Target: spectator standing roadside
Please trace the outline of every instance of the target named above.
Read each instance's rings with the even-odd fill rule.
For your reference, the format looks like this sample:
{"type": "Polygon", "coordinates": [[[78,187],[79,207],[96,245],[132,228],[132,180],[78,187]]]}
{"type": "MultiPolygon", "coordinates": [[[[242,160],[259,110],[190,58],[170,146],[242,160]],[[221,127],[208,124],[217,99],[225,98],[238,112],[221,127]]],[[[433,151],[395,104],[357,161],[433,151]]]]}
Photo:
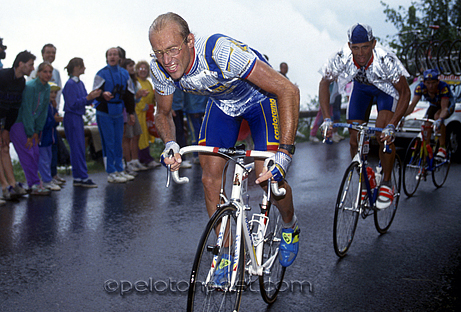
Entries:
{"type": "Polygon", "coordinates": [[[109,183],[124,183],[135,178],[131,175],[124,173],[122,143],[124,126],[123,111],[124,107],[129,115],[127,118],[134,123],[134,93],[135,95],[133,84],[128,72],[119,66],[120,56],[120,52],[118,48],[111,48],[106,51],[106,58],[107,66],[98,71],[94,80],[93,90],[99,89],[103,92],[96,100],[96,117],[101,138],[104,160],[109,183]]]}
{"type": "Polygon", "coordinates": [[[141,88],[150,92],[146,96],[142,97],[138,103],[136,103],[136,113],[141,126],[142,132],[140,136],[138,145],[139,149],[138,156],[140,163],[149,168],[159,167],[160,163],[156,162],[150,154],[150,144],[152,136],[150,135],[147,124],[147,112],[150,104],[155,106],[155,100],[154,91],[153,87],[151,83],[147,78],[149,74],[149,64],[145,61],[141,61],[137,63],[135,68],[138,81],[141,85],[141,88]]]}
{"type": "Polygon", "coordinates": [[[3,38],[0,38],[0,69],[4,68],[3,67],[3,65],[1,61],[1,60],[6,58],[6,54],[5,49],[6,51],[7,47],[3,45],[3,38]]]}
{"type": "MultiPolygon", "coordinates": [[[[41,51],[42,57],[44,62],[47,62],[51,64],[55,61],[57,48],[53,44],[49,43],[44,45],[41,51]]],[[[61,89],[62,87],[62,83],[59,71],[55,68],[53,68],[53,71],[52,76],[50,81],[56,83],[61,89]]],[[[59,90],[57,95],[56,100],[58,107],[58,111],[60,106],[61,92],[63,91],[59,90]]],[[[36,71],[33,71],[30,76],[30,79],[35,79],[36,77],[36,71]]]]}
{"type": "Polygon", "coordinates": [[[70,157],[72,168],[73,182],[73,186],[78,187],[96,188],[97,186],[88,176],[86,160],[86,153],[84,127],[83,117],[85,113],[85,107],[91,105],[94,99],[100,96],[102,91],[100,89],[94,90],[88,94],[84,85],[80,77],[86,70],[83,59],[77,57],[70,60],[66,68],[70,79],[67,81],[63,90],[64,104],[64,116],[63,123],[67,141],[70,148],[70,157]]]}
{"type": "Polygon", "coordinates": [[[53,158],[53,152],[52,147],[57,141],[57,125],[64,119],[58,114],[56,101],[57,93],[60,89],[54,82],[47,82],[50,86],[50,102],[48,106],[48,111],[46,121],[40,136],[39,149],[39,167],[38,167],[44,187],[52,191],[58,191],[62,189],[58,184],[53,181],[53,176],[51,171],[51,167],[53,158]]]}
{"type": "Polygon", "coordinates": [[[47,62],[43,62],[38,66],[37,73],[37,78],[27,82],[23,95],[22,102],[16,122],[11,129],[11,140],[17,153],[32,195],[49,195],[50,191],[42,186],[38,173],[39,157],[39,148],[38,146],[40,134],[44,127],[46,121],[50,99],[50,86],[48,83],[51,78],[53,68],[51,64],[47,62]]]}
{"type": "Polygon", "coordinates": [[[279,66],[280,68],[279,73],[283,75],[284,77],[288,79],[287,74],[288,70],[288,66],[286,62],[282,62],[282,64],[281,62],[279,66]]]}
{"type": "MultiPolygon", "coordinates": [[[[122,143],[124,156],[126,165],[125,168],[128,174],[135,176],[138,171],[149,169],[140,163],[138,158],[139,146],[138,147],[139,138],[142,133],[141,126],[136,113],[134,115],[134,124],[126,118],[126,110],[124,110],[124,134],[122,143]]],[[[135,62],[131,59],[128,58],[123,61],[121,66],[128,71],[133,84],[135,93],[134,98],[135,103],[139,102],[141,98],[147,96],[149,92],[148,90],[142,89],[141,85],[136,78],[135,67],[135,62]]]]}
{"type": "Polygon", "coordinates": [[[22,185],[15,180],[12,163],[9,150],[10,138],[10,132],[11,128],[16,121],[22,101],[23,93],[25,86],[25,80],[24,75],[28,76],[34,68],[34,61],[36,57],[28,51],[23,51],[18,54],[15,59],[12,68],[0,69],[0,110],[1,132],[1,146],[0,169],[0,180],[4,199],[11,199],[27,194],[22,185]]]}

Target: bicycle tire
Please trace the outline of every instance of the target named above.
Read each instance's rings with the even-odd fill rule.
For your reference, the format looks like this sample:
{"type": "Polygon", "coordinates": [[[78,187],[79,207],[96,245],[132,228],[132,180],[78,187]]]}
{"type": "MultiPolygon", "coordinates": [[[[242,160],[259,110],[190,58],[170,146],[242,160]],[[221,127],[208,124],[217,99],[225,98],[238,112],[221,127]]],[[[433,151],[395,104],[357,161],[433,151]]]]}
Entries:
{"type": "MultiPolygon", "coordinates": [[[[449,146],[446,147],[447,155],[445,159],[444,159],[434,156],[433,161],[432,178],[434,185],[438,188],[440,188],[445,182],[447,178],[450,167],[451,162],[450,155],[450,150],[449,146]]],[[[435,155],[436,154],[440,146],[440,144],[438,140],[437,142],[434,151],[435,155]]]]}
{"type": "Polygon", "coordinates": [[[279,210],[275,207],[269,207],[266,212],[266,216],[269,217],[264,238],[263,253],[261,262],[263,266],[263,272],[262,276],[259,276],[259,282],[261,295],[264,301],[269,304],[272,304],[276,299],[282,284],[286,268],[282,266],[279,260],[279,246],[281,241],[282,219],[279,210]],[[270,268],[266,266],[270,264],[270,268]]]}
{"type": "Polygon", "coordinates": [[[417,189],[421,180],[420,173],[423,167],[424,163],[423,155],[421,155],[421,139],[418,137],[413,138],[408,147],[405,156],[403,166],[403,187],[405,194],[409,197],[413,196],[417,189]]]}
{"type": "Polygon", "coordinates": [[[429,41],[424,41],[419,44],[416,50],[415,55],[415,61],[417,69],[417,70],[421,74],[425,73],[423,72],[428,69],[427,58],[426,59],[427,54],[427,50],[429,45],[429,41]]]}
{"type": "Polygon", "coordinates": [[[431,42],[430,42],[428,46],[427,45],[426,56],[426,60],[427,68],[430,69],[437,69],[440,73],[440,69],[438,68],[437,59],[437,55],[438,49],[441,43],[439,40],[435,40],[431,42]]]}
{"type": "MultiPolygon", "coordinates": [[[[244,283],[244,239],[241,239],[240,252],[237,268],[233,268],[233,271],[237,270],[238,274],[235,284],[235,289],[230,289],[228,282],[223,286],[217,286],[208,276],[212,267],[219,266],[221,258],[225,251],[222,246],[228,245],[230,253],[235,250],[235,232],[237,228],[237,208],[233,206],[227,206],[219,209],[215,213],[210,219],[203,233],[198,246],[191,273],[188,294],[187,311],[237,311],[239,310],[244,283]],[[222,243],[218,245],[217,233],[215,229],[221,225],[223,221],[227,222],[227,229],[223,237],[222,243]],[[213,256],[217,256],[216,260],[213,256]],[[208,278],[209,282],[206,282],[208,278]]],[[[234,262],[230,267],[236,267],[234,262]]]]}
{"type": "Polygon", "coordinates": [[[451,68],[449,59],[450,49],[452,42],[451,40],[444,40],[440,45],[437,51],[437,65],[440,73],[444,75],[450,75],[451,73],[451,68]]]}
{"type": "Polygon", "coordinates": [[[457,76],[461,75],[461,39],[456,39],[458,40],[453,41],[452,46],[451,44],[449,58],[451,69],[452,74],[457,76]]]}
{"type": "Polygon", "coordinates": [[[390,206],[384,209],[378,209],[374,214],[374,220],[375,226],[377,230],[381,235],[387,232],[393,221],[397,210],[400,196],[401,188],[401,182],[402,178],[401,174],[402,170],[402,163],[400,158],[398,154],[395,155],[394,165],[392,171],[392,184],[394,187],[394,198],[390,206]]]}
{"type": "Polygon", "coordinates": [[[360,178],[359,163],[354,160],[349,166],[344,174],[338,194],[335,209],[333,233],[333,243],[335,252],[338,257],[343,257],[347,254],[354,237],[360,212],[360,203],[359,203],[362,187],[360,178]]]}

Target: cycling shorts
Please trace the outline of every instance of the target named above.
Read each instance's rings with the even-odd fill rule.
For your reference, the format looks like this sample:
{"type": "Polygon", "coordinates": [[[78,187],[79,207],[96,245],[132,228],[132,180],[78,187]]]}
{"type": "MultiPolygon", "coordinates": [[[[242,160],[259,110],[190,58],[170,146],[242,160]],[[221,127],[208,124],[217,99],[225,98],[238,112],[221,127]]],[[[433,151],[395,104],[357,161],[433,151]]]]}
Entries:
{"type": "Polygon", "coordinates": [[[394,113],[397,105],[397,100],[375,86],[360,83],[354,80],[347,110],[346,115],[347,120],[357,120],[368,121],[369,116],[372,104],[376,103],[378,112],[382,110],[388,110],[394,113]]]}
{"type": "Polygon", "coordinates": [[[264,151],[276,151],[279,145],[280,133],[278,110],[276,98],[267,98],[246,110],[242,115],[234,117],[225,114],[210,98],[207,104],[205,115],[202,124],[199,137],[199,145],[211,146],[229,148],[234,147],[238,137],[241,123],[243,119],[247,120],[250,128],[254,144],[254,149],[264,151]]]}

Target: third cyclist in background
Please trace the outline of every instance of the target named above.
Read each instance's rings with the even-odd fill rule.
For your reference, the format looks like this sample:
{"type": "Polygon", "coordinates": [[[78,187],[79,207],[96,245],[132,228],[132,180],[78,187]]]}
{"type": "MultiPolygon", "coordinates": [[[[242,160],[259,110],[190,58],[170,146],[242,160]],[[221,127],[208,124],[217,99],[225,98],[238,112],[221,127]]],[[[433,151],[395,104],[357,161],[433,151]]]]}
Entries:
{"type": "MultiPolygon", "coordinates": [[[[445,158],[447,154],[446,147],[446,142],[445,138],[446,128],[444,124],[444,120],[449,117],[454,112],[455,100],[452,92],[447,83],[439,80],[439,74],[437,70],[433,69],[428,69],[423,74],[423,82],[420,82],[415,89],[412,101],[405,115],[406,116],[412,113],[415,108],[416,104],[420,101],[422,97],[430,104],[424,117],[435,120],[434,126],[440,131],[440,147],[435,157],[445,158]]],[[[430,144],[432,128],[428,122],[427,127],[426,144],[430,144]]]]}

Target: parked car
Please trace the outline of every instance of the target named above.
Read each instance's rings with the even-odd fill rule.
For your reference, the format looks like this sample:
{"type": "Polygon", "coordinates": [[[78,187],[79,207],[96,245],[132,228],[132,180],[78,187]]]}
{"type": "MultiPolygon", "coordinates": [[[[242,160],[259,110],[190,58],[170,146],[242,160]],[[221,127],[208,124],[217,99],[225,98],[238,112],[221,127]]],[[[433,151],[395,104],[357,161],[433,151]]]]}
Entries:
{"type": "MultiPolygon", "coordinates": [[[[454,95],[456,104],[454,113],[444,121],[447,128],[446,137],[450,143],[452,151],[452,158],[454,161],[461,162],[461,76],[450,76],[448,77],[442,77],[444,81],[447,81],[454,95]]],[[[413,112],[408,116],[402,126],[398,128],[396,135],[396,139],[395,143],[397,147],[406,149],[410,140],[418,134],[421,130],[421,121],[412,120],[412,118],[423,118],[429,106],[428,102],[421,99],[416,106],[413,112]]],[[[371,111],[369,124],[373,125],[377,116],[377,110],[375,104],[371,111]]],[[[419,81],[413,83],[410,87],[412,96],[419,81]]]]}

